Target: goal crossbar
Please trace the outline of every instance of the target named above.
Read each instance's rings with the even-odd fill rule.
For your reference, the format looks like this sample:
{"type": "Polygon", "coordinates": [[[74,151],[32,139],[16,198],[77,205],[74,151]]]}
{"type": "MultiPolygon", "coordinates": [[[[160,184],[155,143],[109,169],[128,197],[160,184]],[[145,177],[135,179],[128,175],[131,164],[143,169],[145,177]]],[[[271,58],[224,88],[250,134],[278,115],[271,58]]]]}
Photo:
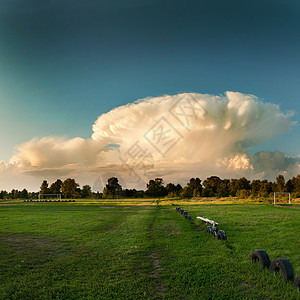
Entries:
{"type": "Polygon", "coordinates": [[[274,192],[274,206],[276,203],[276,194],[288,194],[289,196],[289,204],[291,204],[291,197],[290,192],[274,192]]]}

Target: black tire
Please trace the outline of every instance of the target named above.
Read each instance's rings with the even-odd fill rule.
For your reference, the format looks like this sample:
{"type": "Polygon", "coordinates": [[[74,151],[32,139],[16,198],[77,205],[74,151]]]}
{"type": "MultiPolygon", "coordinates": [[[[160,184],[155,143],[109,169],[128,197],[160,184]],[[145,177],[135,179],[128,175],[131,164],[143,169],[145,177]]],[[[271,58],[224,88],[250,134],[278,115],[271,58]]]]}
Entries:
{"type": "Polygon", "coordinates": [[[206,231],[209,233],[213,232],[212,231],[212,227],[211,226],[207,226],[206,231]]]}
{"type": "Polygon", "coordinates": [[[227,238],[226,234],[224,230],[219,230],[217,235],[217,239],[220,240],[227,240],[227,238]]]}
{"type": "Polygon", "coordinates": [[[217,237],[218,233],[218,228],[216,227],[212,227],[212,232],[211,232],[214,237],[217,237]]]}
{"type": "Polygon", "coordinates": [[[180,212],[182,215],[184,211],[183,210],[182,208],[180,211],[180,212]]]}
{"type": "Polygon", "coordinates": [[[286,282],[290,281],[294,281],[294,272],[293,267],[289,260],[285,258],[278,258],[273,261],[270,266],[270,271],[273,272],[280,272],[284,281],[286,282]]]}
{"type": "Polygon", "coordinates": [[[300,290],[300,276],[297,276],[293,284],[293,287],[300,290]]]}
{"type": "Polygon", "coordinates": [[[259,261],[260,264],[262,268],[269,268],[271,263],[270,260],[270,259],[266,251],[261,249],[257,249],[259,250],[254,250],[251,255],[251,261],[254,262],[259,261]]]}

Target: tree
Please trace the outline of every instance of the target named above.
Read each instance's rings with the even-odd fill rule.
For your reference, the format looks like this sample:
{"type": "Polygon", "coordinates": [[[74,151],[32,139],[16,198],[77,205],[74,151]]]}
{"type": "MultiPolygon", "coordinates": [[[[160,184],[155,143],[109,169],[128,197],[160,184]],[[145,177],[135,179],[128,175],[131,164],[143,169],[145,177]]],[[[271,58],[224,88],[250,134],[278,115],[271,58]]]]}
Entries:
{"type": "Polygon", "coordinates": [[[278,177],[276,177],[276,191],[279,192],[283,192],[285,187],[285,179],[283,175],[278,175],[278,177]]]}
{"type": "Polygon", "coordinates": [[[12,189],[9,193],[9,198],[11,199],[15,199],[15,196],[17,191],[14,189],[12,189]]]}
{"type": "Polygon", "coordinates": [[[0,195],[0,199],[5,199],[5,196],[6,198],[8,194],[7,191],[3,190],[1,190],[0,195]]]}
{"type": "Polygon", "coordinates": [[[300,192],[300,175],[297,175],[297,177],[293,177],[292,180],[293,185],[294,189],[294,191],[299,192],[300,192]]]}
{"type": "Polygon", "coordinates": [[[262,180],[261,183],[261,188],[260,188],[258,196],[267,198],[270,194],[271,193],[273,192],[273,186],[272,182],[270,182],[267,180],[262,180]]]}
{"type": "Polygon", "coordinates": [[[95,193],[93,193],[93,197],[97,199],[101,199],[103,195],[103,194],[98,191],[95,193]]]}
{"type": "Polygon", "coordinates": [[[189,183],[187,185],[190,190],[191,190],[193,198],[194,197],[200,197],[201,195],[202,190],[203,188],[201,184],[201,180],[198,178],[191,178],[189,183]]]}
{"type": "Polygon", "coordinates": [[[245,189],[240,189],[242,190],[238,190],[236,196],[239,198],[245,199],[249,197],[250,195],[250,191],[245,189]]]}
{"type": "Polygon", "coordinates": [[[182,190],[182,186],[179,184],[176,185],[172,183],[168,183],[166,186],[166,189],[168,193],[168,197],[178,197],[180,194],[182,190]]]}
{"type": "Polygon", "coordinates": [[[296,175],[298,176],[294,177],[291,179],[293,188],[293,192],[300,192],[300,175],[296,175]]]}
{"type": "Polygon", "coordinates": [[[285,191],[291,193],[292,193],[294,188],[293,183],[291,179],[290,179],[286,182],[285,187],[285,191]]]}
{"type": "Polygon", "coordinates": [[[13,199],[17,199],[20,198],[20,191],[16,190],[17,189],[12,189],[10,193],[9,194],[9,198],[13,199]]]}
{"type": "Polygon", "coordinates": [[[28,194],[28,198],[33,199],[38,199],[39,193],[40,192],[29,192],[28,194]]]}
{"type": "Polygon", "coordinates": [[[176,188],[175,184],[171,183],[169,183],[166,185],[166,189],[169,195],[169,193],[171,193],[175,192],[176,188]]]}
{"type": "Polygon", "coordinates": [[[193,197],[193,193],[191,189],[187,186],[185,186],[180,193],[180,196],[183,198],[189,198],[193,197]]]}
{"type": "Polygon", "coordinates": [[[291,184],[293,188],[293,197],[298,197],[296,198],[300,197],[300,175],[296,175],[298,176],[292,178],[291,180],[291,184]]]}
{"type": "Polygon", "coordinates": [[[238,191],[243,190],[250,190],[251,188],[250,181],[248,180],[244,177],[243,177],[239,179],[231,179],[229,186],[229,192],[232,197],[236,196],[238,191]]]}
{"type": "Polygon", "coordinates": [[[40,187],[40,192],[41,196],[43,194],[49,194],[49,191],[48,184],[47,180],[43,180],[42,185],[40,187]]]}
{"type": "Polygon", "coordinates": [[[75,181],[75,179],[67,178],[63,183],[61,188],[63,196],[66,198],[77,198],[79,195],[77,191],[77,189],[79,186],[75,181]]]}
{"type": "Polygon", "coordinates": [[[136,196],[136,198],[144,198],[145,196],[145,191],[143,190],[138,190],[136,196]]]}
{"type": "Polygon", "coordinates": [[[231,196],[235,197],[238,190],[238,180],[236,179],[231,179],[230,181],[229,188],[229,192],[231,196]]]}
{"type": "Polygon", "coordinates": [[[204,189],[202,195],[208,197],[212,197],[218,195],[218,187],[221,183],[222,181],[219,177],[215,176],[212,176],[208,178],[203,182],[204,189]]]}
{"type": "Polygon", "coordinates": [[[251,187],[251,193],[253,196],[257,196],[261,187],[261,181],[259,180],[252,180],[251,187]]]}
{"type": "Polygon", "coordinates": [[[122,192],[122,188],[118,181],[118,178],[114,177],[112,177],[108,179],[108,183],[106,185],[103,190],[103,198],[112,198],[120,196],[122,192]]]}
{"type": "Polygon", "coordinates": [[[59,179],[57,179],[56,182],[52,183],[50,187],[50,193],[55,194],[60,194],[61,192],[62,185],[62,181],[59,179]]]}
{"type": "Polygon", "coordinates": [[[221,181],[217,187],[217,194],[216,192],[217,197],[228,197],[229,195],[229,188],[230,180],[226,179],[222,180],[221,181]]]}
{"type": "Polygon", "coordinates": [[[24,188],[20,193],[20,198],[23,199],[28,199],[28,191],[24,188]]]}
{"type": "Polygon", "coordinates": [[[89,185],[85,185],[82,187],[81,194],[81,198],[90,198],[92,197],[92,193],[91,188],[89,185]]]}
{"type": "Polygon", "coordinates": [[[122,191],[122,196],[125,198],[143,198],[144,194],[143,196],[144,191],[138,191],[135,189],[126,189],[122,191]]]}
{"type": "Polygon", "coordinates": [[[157,178],[154,180],[150,180],[147,186],[146,194],[151,197],[159,197],[166,196],[168,192],[167,191],[165,187],[163,185],[163,179],[161,178],[157,178]]]}
{"type": "Polygon", "coordinates": [[[251,189],[251,185],[249,179],[248,181],[245,177],[241,177],[243,178],[238,179],[237,183],[238,187],[238,190],[249,190],[251,189]]]}
{"type": "Polygon", "coordinates": [[[182,186],[179,184],[177,184],[176,187],[176,192],[179,196],[181,189],[182,191],[182,186]]]}
{"type": "Polygon", "coordinates": [[[184,198],[199,197],[201,196],[201,193],[203,188],[201,184],[201,180],[198,178],[191,178],[189,182],[187,184],[182,190],[180,194],[180,196],[184,198]]]}

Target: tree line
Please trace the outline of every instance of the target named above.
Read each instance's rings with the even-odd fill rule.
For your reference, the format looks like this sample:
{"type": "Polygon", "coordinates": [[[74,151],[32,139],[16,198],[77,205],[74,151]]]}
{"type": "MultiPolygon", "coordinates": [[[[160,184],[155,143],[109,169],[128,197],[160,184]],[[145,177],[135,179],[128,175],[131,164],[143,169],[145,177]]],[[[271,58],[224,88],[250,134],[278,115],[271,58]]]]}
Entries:
{"type": "Polygon", "coordinates": [[[89,185],[84,185],[81,189],[74,179],[69,178],[63,181],[58,179],[50,185],[47,180],[43,180],[42,184],[41,184],[39,192],[28,192],[26,188],[21,191],[14,189],[10,192],[4,191],[2,190],[0,193],[0,199],[38,199],[39,195],[47,197],[46,194],[61,194],[63,198],[69,199],[80,198],[101,198],[102,194],[98,192],[94,193],[89,185]]]}
{"type": "Polygon", "coordinates": [[[212,176],[206,179],[202,182],[200,178],[191,178],[184,188],[180,184],[168,183],[165,185],[162,178],[157,178],[150,180],[146,186],[146,190],[127,189],[123,189],[117,177],[113,177],[109,178],[102,192],[93,192],[89,185],[84,185],[81,189],[75,179],[68,178],[63,181],[59,179],[49,185],[48,180],[43,180],[39,192],[29,192],[25,189],[19,191],[14,189],[10,192],[4,191],[0,191],[0,199],[37,199],[38,195],[55,194],[61,194],[63,198],[69,199],[70,198],[122,198],[167,197],[171,198],[178,197],[182,198],[203,197],[228,197],[251,198],[258,197],[267,198],[273,195],[274,192],[290,192],[294,198],[300,198],[300,174],[286,181],[283,175],[278,175],[275,182],[264,180],[255,179],[251,181],[244,177],[237,179],[222,179],[216,176],[212,176]]]}

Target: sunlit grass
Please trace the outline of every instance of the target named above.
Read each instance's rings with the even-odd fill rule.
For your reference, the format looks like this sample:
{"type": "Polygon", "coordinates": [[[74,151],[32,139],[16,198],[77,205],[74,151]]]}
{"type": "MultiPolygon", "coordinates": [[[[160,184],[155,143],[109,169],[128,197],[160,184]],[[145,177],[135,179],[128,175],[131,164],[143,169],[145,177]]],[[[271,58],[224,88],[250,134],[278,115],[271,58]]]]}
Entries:
{"type": "MultiPolygon", "coordinates": [[[[152,206],[163,205],[177,205],[175,206],[184,205],[212,204],[265,204],[267,203],[272,204],[274,200],[270,198],[268,199],[259,198],[249,199],[240,199],[236,197],[227,197],[221,198],[209,197],[207,198],[203,197],[200,198],[185,199],[179,198],[138,198],[122,199],[124,198],[114,199],[62,199],[62,203],[74,202],[77,204],[89,204],[121,206],[144,206],[148,205],[152,206]]],[[[17,204],[24,203],[24,200],[17,199],[0,200],[0,204],[17,204]]],[[[292,199],[292,206],[298,207],[300,204],[300,198],[292,199]]],[[[279,202],[276,202],[276,204],[283,205],[287,205],[289,201],[283,201],[279,202]]],[[[39,203],[38,200],[29,201],[27,199],[25,203],[39,203]]],[[[43,203],[61,203],[53,200],[46,202],[40,202],[43,203]]]]}
{"type": "MultiPolygon", "coordinates": [[[[123,205],[113,206],[111,199],[103,205],[96,202],[54,203],[37,203],[29,205],[1,206],[0,214],[0,299],[155,299],[159,298],[178,299],[300,299],[299,292],[293,289],[290,283],[286,284],[278,277],[250,262],[250,255],[253,250],[260,248],[265,249],[272,260],[279,257],[289,258],[295,268],[295,275],[300,275],[300,210],[287,207],[274,207],[268,204],[227,204],[209,202],[199,205],[192,204],[182,205],[192,217],[192,223],[177,213],[174,206],[157,204],[156,200],[151,199],[149,206],[123,205]],[[222,242],[215,239],[208,233],[195,230],[195,226],[201,225],[204,229],[206,225],[196,219],[197,215],[210,218],[220,223],[219,227],[227,232],[228,242],[222,242]]],[[[131,203],[144,203],[145,199],[126,199],[131,203]]]]}

